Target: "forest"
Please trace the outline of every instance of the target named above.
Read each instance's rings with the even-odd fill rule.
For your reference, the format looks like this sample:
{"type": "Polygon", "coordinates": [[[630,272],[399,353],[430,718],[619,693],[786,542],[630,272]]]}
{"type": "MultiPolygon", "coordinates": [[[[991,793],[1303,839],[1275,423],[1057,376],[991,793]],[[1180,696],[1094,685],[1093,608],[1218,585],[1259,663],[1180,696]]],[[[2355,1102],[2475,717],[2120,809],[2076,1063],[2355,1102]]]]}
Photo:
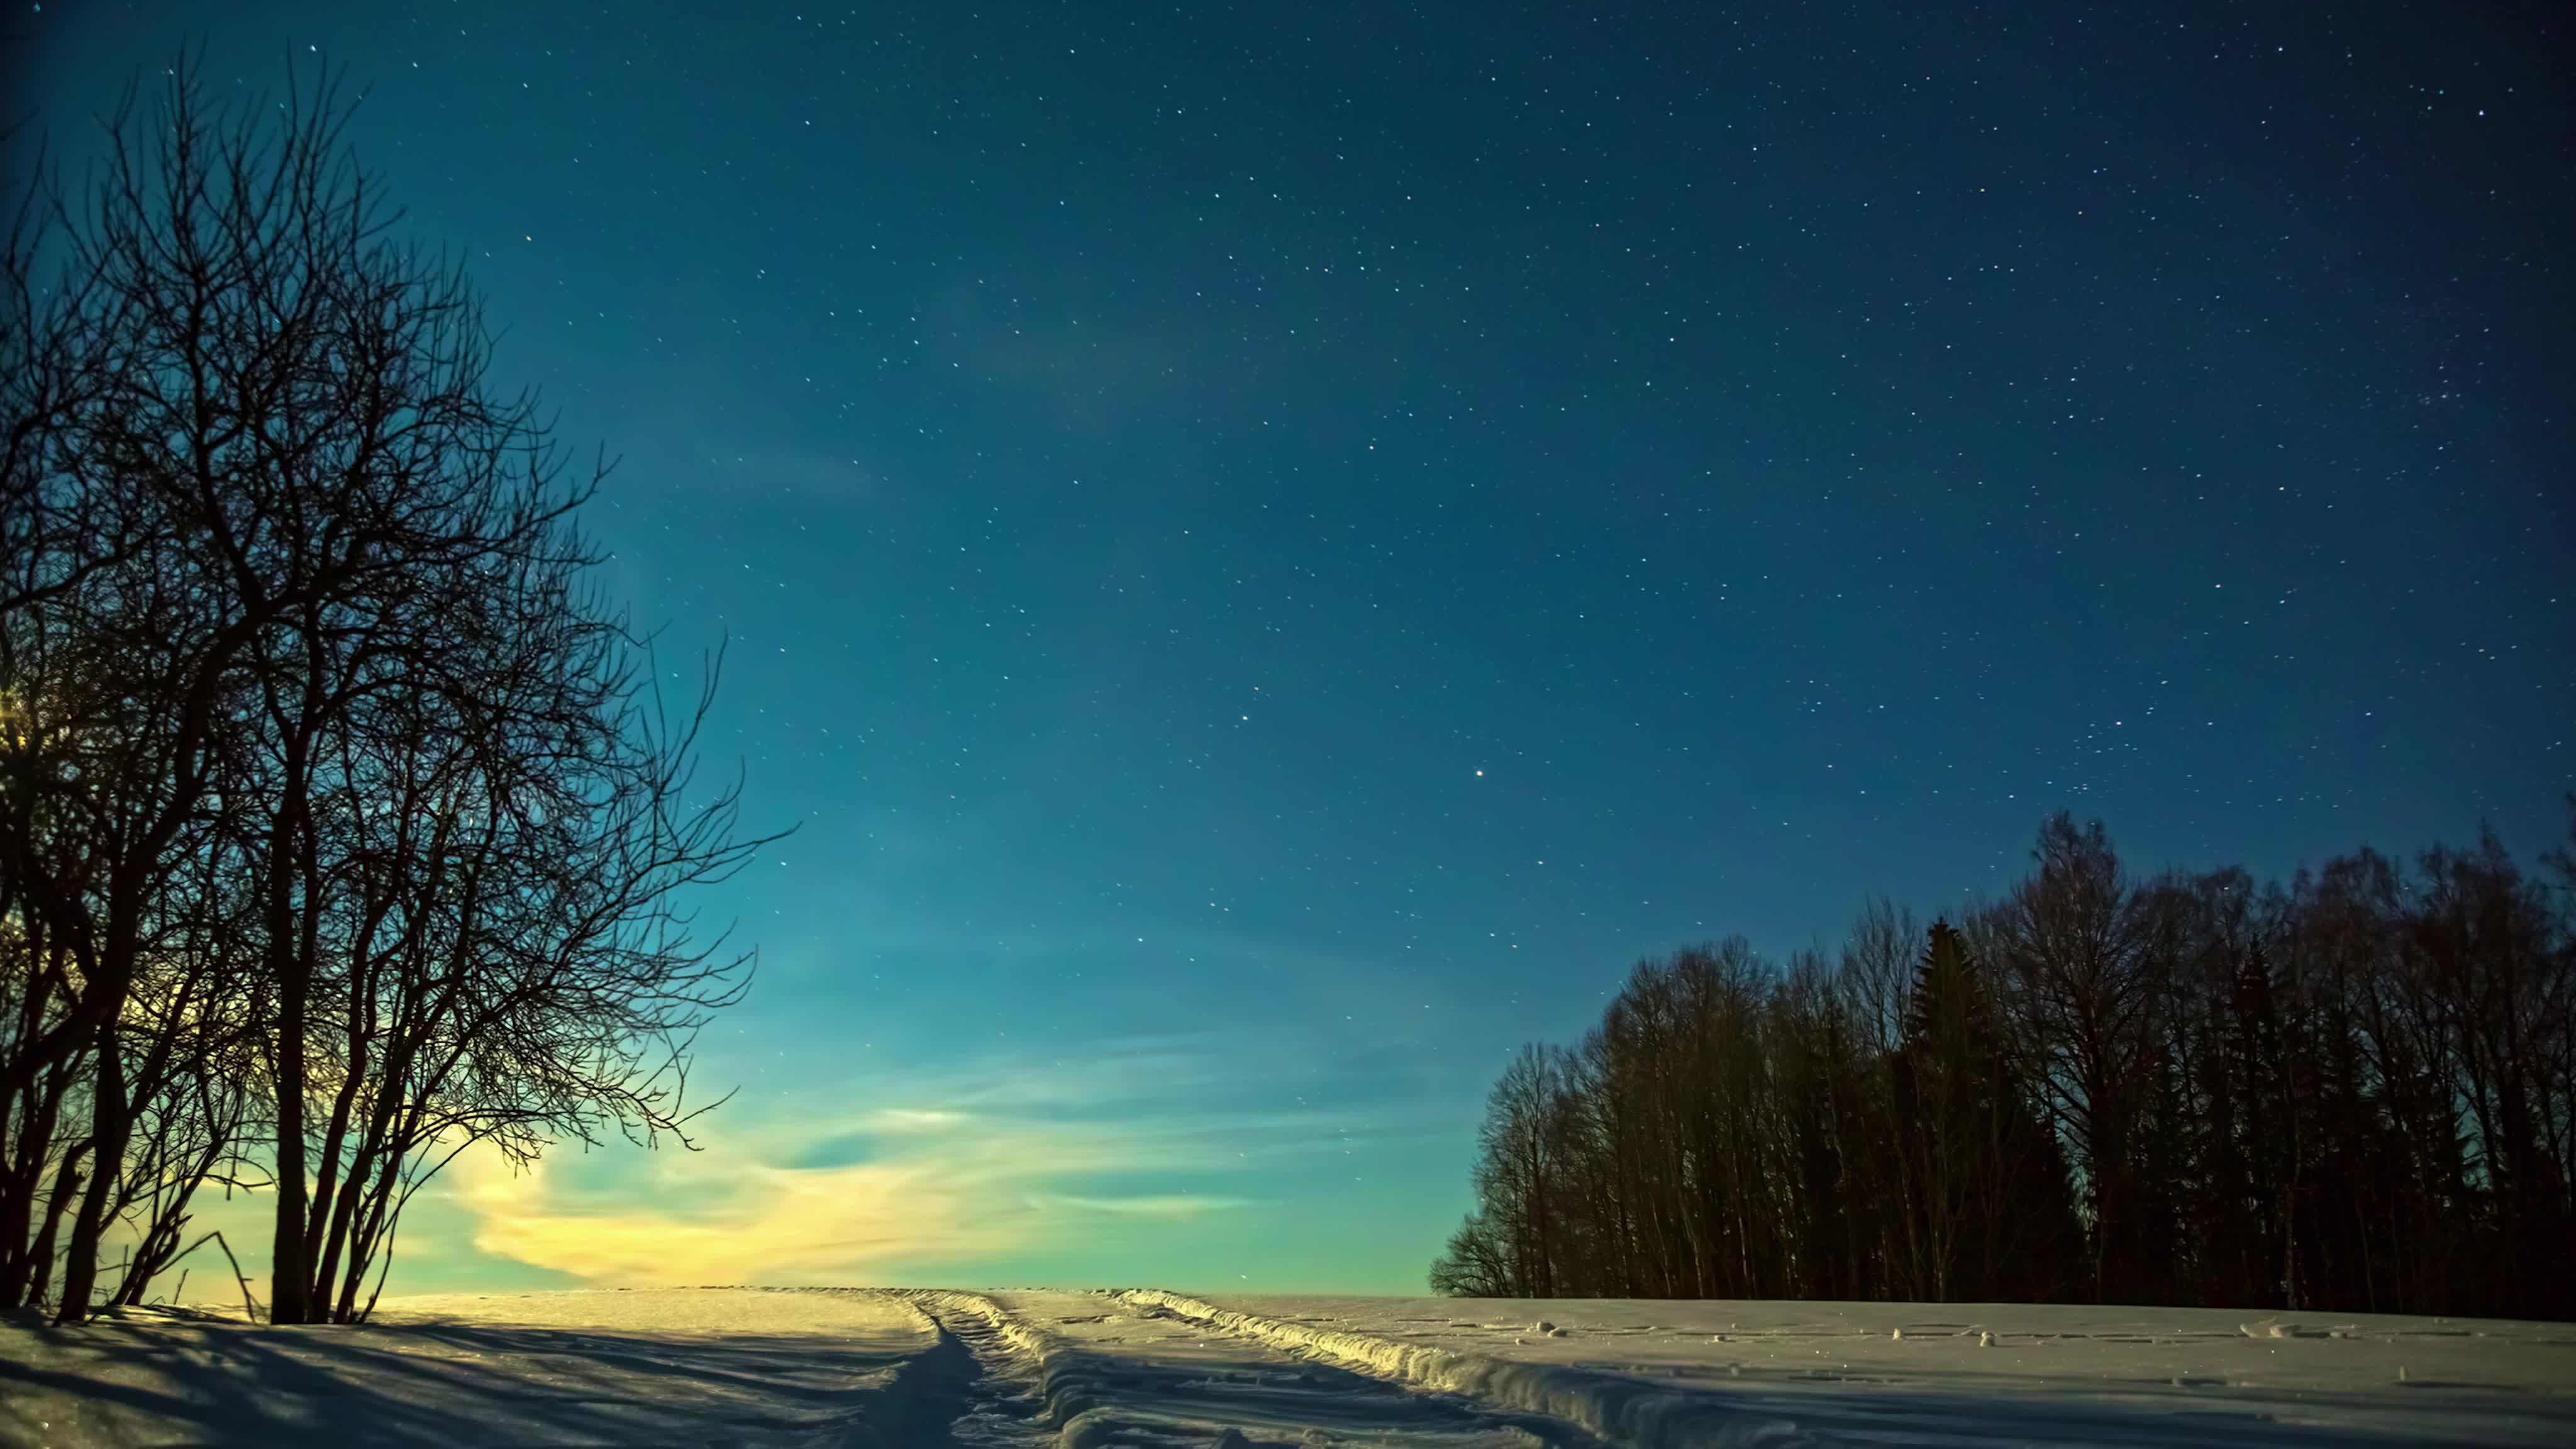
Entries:
{"type": "Polygon", "coordinates": [[[1765,961],[1740,936],[1639,963],[1578,1048],[1526,1046],[1494,1086],[1478,1143],[1473,1209],[1430,1270],[1435,1291],[1471,1296],[2080,1302],[2576,1318],[2576,1013],[2576,846],[2560,846],[2527,875],[2490,834],[2469,850],[2433,847],[2410,864],[2364,848],[2260,887],[2243,869],[2131,875],[2102,825],[2057,814],[2041,827],[2030,871],[2001,898],[1928,925],[1884,899],[1863,910],[1839,950],[1765,961]]]}

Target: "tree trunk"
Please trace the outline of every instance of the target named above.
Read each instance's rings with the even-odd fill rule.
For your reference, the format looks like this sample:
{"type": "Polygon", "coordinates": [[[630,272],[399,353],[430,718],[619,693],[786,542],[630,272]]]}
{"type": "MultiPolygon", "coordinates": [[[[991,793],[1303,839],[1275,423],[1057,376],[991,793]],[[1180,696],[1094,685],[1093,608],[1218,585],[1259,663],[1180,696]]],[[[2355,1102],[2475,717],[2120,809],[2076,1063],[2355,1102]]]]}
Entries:
{"type": "Polygon", "coordinates": [[[63,1286],[55,1319],[58,1325],[79,1322],[86,1314],[95,1288],[98,1250],[133,1120],[126,1092],[122,1059],[115,1031],[102,1029],[97,1042],[91,1144],[93,1171],[74,1224],[65,1259],[63,1286]]]}
{"type": "MultiPolygon", "coordinates": [[[[304,1255],[308,1195],[304,1090],[306,1075],[305,1042],[309,1008],[309,963],[296,959],[292,890],[291,805],[278,821],[271,851],[266,918],[271,975],[277,985],[279,1005],[274,1054],[276,1123],[275,1184],[278,1196],[273,1217],[271,1322],[305,1323],[309,1265],[304,1255]]],[[[289,800],[302,782],[290,777],[289,800]]]]}

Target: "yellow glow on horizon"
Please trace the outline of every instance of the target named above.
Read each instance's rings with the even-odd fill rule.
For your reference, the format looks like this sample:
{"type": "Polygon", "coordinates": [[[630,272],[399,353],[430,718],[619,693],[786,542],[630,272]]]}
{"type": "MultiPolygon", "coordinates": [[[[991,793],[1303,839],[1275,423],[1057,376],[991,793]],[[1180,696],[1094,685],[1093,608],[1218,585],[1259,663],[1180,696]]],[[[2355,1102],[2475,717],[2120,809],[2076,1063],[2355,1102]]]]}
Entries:
{"type": "Polygon", "coordinates": [[[459,1155],[437,1195],[463,1218],[460,1235],[480,1251],[607,1287],[868,1282],[908,1264],[1002,1257],[1112,1220],[1173,1225],[1243,1206],[1239,1198],[1186,1192],[1105,1195],[1074,1192],[1071,1186],[1097,1173],[1204,1166],[1203,1145],[1098,1123],[1025,1122],[944,1108],[880,1107],[838,1121],[749,1124],[710,1137],[704,1152],[655,1152],[646,1161],[647,1181],[612,1194],[582,1189],[565,1174],[580,1158],[557,1157],[515,1174],[496,1152],[478,1148],[459,1155]],[[854,1135],[867,1141],[868,1157],[845,1164],[796,1167],[797,1149],[854,1135]]]}

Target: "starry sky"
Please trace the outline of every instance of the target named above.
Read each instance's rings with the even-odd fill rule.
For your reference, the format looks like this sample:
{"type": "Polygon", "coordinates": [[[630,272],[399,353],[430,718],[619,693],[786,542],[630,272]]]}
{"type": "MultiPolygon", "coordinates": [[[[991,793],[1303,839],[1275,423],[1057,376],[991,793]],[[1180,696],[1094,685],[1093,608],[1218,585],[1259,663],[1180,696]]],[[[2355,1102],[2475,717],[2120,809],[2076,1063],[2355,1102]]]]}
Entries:
{"type": "Polygon", "coordinates": [[[1736,931],[1773,956],[1834,940],[1871,892],[1935,913],[2005,888],[2050,809],[2104,817],[2131,864],[2286,871],[2365,842],[2404,852],[2492,825],[2526,859],[2562,835],[2576,717],[2569,21],[2555,6],[1194,4],[46,3],[6,22],[14,177],[40,135],[76,174],[119,83],[197,37],[214,90],[246,99],[327,64],[364,96],[349,135],[422,239],[464,259],[501,331],[495,380],[543,388],[568,444],[623,456],[590,517],[621,593],[674,660],[731,641],[709,753],[748,772],[748,821],[798,832],[701,906],[760,945],[759,986],[706,1040],[698,1080],[740,1087],[697,1153],[568,1152],[531,1177],[468,1158],[405,1227],[396,1289],[631,1281],[1056,1281],[1410,1292],[1460,1212],[1483,1092],[1518,1042],[1577,1037],[1637,956],[1736,931]]]}

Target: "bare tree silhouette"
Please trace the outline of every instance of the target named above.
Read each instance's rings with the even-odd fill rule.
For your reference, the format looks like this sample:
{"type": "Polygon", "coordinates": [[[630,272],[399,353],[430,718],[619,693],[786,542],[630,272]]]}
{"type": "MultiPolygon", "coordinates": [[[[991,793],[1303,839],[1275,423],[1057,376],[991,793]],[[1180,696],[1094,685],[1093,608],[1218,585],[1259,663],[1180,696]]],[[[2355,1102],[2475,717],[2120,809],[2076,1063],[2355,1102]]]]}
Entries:
{"type": "Polygon", "coordinates": [[[349,107],[330,80],[290,85],[278,105],[210,103],[184,55],[150,97],[131,90],[110,118],[103,175],[78,194],[39,177],[7,247],[0,641],[0,1302],[51,1301],[64,1321],[91,1310],[105,1235],[126,1222],[139,1240],[109,1298],[133,1303],[176,1257],[201,1184],[274,1190],[271,1314],[283,1323],[362,1317],[367,1274],[381,1281],[404,1202],[459,1149],[481,1140],[524,1162],[563,1136],[687,1142],[686,1066],[693,1033],[748,984],[749,956],[693,935],[677,903],[689,888],[723,879],[765,841],[737,834],[739,786],[704,788],[692,771],[717,670],[672,710],[645,640],[590,585],[596,558],[574,523],[606,469],[567,470],[533,396],[494,390],[480,305],[458,268],[393,236],[394,214],[344,144],[349,107]],[[264,1185],[245,1159],[255,1139],[270,1146],[264,1185]]]}
{"type": "Polygon", "coordinates": [[[2490,836],[2473,852],[2434,847],[2410,871],[2366,849],[2262,890],[2240,869],[2131,878],[2101,828],[2057,815],[2042,824],[2030,874],[1994,905],[1921,931],[1891,903],[1873,903],[1833,964],[1812,953],[1779,970],[1733,941],[1640,964],[1568,1067],[1540,1046],[1517,1058],[1492,1097],[1475,1179],[1476,1207],[1431,1271],[1437,1291],[1481,1295],[1638,1295],[2114,1301],[2576,1317],[2576,1284],[2529,1268],[2576,1252],[2569,1188],[2576,1164],[2576,846],[2548,853],[2540,880],[2527,879],[2490,836]]]}

